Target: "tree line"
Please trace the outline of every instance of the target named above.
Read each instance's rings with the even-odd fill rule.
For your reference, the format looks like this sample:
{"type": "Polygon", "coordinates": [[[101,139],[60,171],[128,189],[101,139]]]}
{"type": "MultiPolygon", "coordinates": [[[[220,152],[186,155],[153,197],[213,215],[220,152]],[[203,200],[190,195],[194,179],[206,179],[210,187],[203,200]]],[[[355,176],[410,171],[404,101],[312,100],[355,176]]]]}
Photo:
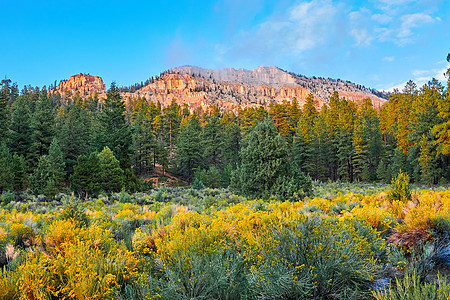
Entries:
{"type": "Polygon", "coordinates": [[[83,99],[77,94],[62,98],[59,94],[27,86],[20,91],[9,79],[1,81],[0,104],[0,187],[1,192],[30,189],[31,193],[53,196],[62,190],[70,189],[86,197],[102,192],[109,193],[124,190],[132,192],[146,189],[143,179],[153,172],[156,166],[179,176],[189,184],[213,187],[231,187],[249,196],[267,197],[271,194],[289,197],[295,194],[308,194],[311,189],[310,179],[323,181],[330,180],[374,182],[388,182],[402,170],[408,173],[413,182],[436,184],[450,182],[450,100],[449,89],[434,79],[419,89],[411,80],[402,91],[394,90],[389,100],[380,110],[375,110],[369,98],[356,103],[340,97],[336,91],[321,109],[311,94],[301,109],[296,99],[273,104],[268,107],[239,108],[237,112],[222,112],[216,107],[191,111],[186,104],[181,106],[174,100],[167,108],[143,98],[128,99],[126,107],[118,88],[113,82],[104,100],[93,97],[83,99]]]}

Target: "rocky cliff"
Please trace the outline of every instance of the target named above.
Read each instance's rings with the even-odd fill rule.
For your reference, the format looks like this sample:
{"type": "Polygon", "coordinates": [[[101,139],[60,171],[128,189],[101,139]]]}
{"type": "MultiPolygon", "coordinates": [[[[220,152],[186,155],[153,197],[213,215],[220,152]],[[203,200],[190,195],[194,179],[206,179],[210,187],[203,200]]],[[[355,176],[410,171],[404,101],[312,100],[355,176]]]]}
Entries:
{"type": "Polygon", "coordinates": [[[106,97],[106,88],[101,77],[99,76],[91,76],[93,75],[79,73],[79,74],[71,76],[69,80],[65,80],[61,81],[59,85],[54,89],[55,92],[60,93],[63,97],[68,96],[73,96],[78,95],[83,98],[94,97],[94,95],[98,95],[99,99],[106,97]]]}
{"type": "Polygon", "coordinates": [[[330,97],[334,91],[338,91],[339,95],[353,101],[358,102],[367,97],[371,99],[375,107],[379,108],[386,100],[388,95],[347,81],[303,76],[287,72],[278,68],[261,66],[253,70],[240,69],[236,70],[231,68],[214,70],[201,68],[193,66],[184,66],[165,71],[161,75],[133,93],[124,93],[124,97],[144,97],[150,101],[158,101],[167,106],[174,98],[179,104],[186,103],[193,109],[200,107],[205,108],[213,104],[224,110],[235,110],[239,106],[243,107],[263,105],[267,106],[273,103],[280,103],[284,100],[291,100],[296,97],[301,107],[305,102],[306,98],[311,92],[321,106],[329,101],[330,97]]]}
{"type": "MultiPolygon", "coordinates": [[[[201,107],[205,109],[212,105],[216,106],[225,111],[235,110],[239,107],[254,107],[262,105],[267,106],[273,103],[280,103],[285,100],[291,101],[295,97],[302,107],[307,97],[311,92],[320,106],[329,101],[330,97],[334,91],[338,91],[340,96],[356,102],[368,97],[372,100],[375,108],[379,108],[386,100],[388,95],[347,81],[303,76],[290,73],[275,67],[268,67],[262,66],[253,70],[227,68],[215,70],[201,68],[193,66],[185,66],[168,70],[162,73],[158,77],[132,89],[124,88],[122,94],[125,100],[138,97],[143,97],[150,101],[159,102],[164,106],[168,105],[174,100],[180,104],[186,103],[192,110],[201,107]]],[[[74,94],[78,92],[81,97],[88,97],[96,93],[102,98],[106,95],[105,87],[100,77],[82,74],[72,76],[68,81],[62,81],[56,90],[63,95],[67,92],[74,94]]]]}

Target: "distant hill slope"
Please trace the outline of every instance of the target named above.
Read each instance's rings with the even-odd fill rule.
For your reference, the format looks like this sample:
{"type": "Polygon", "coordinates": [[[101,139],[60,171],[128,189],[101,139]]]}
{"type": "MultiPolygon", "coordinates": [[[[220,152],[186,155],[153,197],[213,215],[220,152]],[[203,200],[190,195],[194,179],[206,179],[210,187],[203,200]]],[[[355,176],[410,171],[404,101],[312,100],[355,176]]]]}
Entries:
{"type": "MultiPolygon", "coordinates": [[[[159,101],[164,106],[168,105],[174,100],[181,104],[186,104],[192,109],[214,105],[225,111],[235,110],[239,107],[253,107],[262,105],[267,106],[273,103],[280,103],[284,100],[290,101],[296,97],[301,107],[305,102],[306,98],[311,92],[321,106],[327,102],[334,91],[338,91],[339,95],[357,103],[367,97],[371,99],[375,108],[379,108],[388,98],[388,94],[361,86],[344,80],[309,77],[287,72],[279,68],[271,66],[262,66],[252,70],[227,68],[214,70],[191,66],[184,66],[167,70],[154,79],[148,81],[144,84],[131,88],[124,88],[122,94],[126,100],[135,97],[143,97],[151,101],[159,101]]],[[[105,95],[104,85],[98,84],[99,80],[92,78],[100,78],[88,75],[78,74],[76,78],[72,78],[67,81],[63,81],[55,90],[59,92],[70,90],[70,85],[75,87],[74,93],[80,90],[84,93],[80,96],[90,96],[94,90],[98,89],[97,93],[101,96],[105,95]],[[86,80],[82,80],[80,76],[91,76],[86,80]],[[78,83],[86,82],[86,86],[78,83]]]]}

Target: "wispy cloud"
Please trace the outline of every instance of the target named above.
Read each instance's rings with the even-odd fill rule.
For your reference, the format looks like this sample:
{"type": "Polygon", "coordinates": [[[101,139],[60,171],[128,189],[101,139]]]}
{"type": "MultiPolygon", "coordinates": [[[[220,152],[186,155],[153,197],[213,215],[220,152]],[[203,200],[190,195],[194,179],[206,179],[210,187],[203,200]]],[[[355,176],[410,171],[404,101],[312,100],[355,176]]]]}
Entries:
{"type": "Polygon", "coordinates": [[[373,32],[370,32],[370,25],[369,21],[371,12],[366,9],[362,9],[362,10],[349,13],[350,27],[350,33],[353,38],[358,46],[369,46],[374,38],[373,32]]]}
{"type": "Polygon", "coordinates": [[[397,42],[400,46],[411,43],[413,40],[413,34],[412,29],[420,27],[426,24],[433,23],[435,20],[429,15],[422,13],[411,14],[403,15],[400,19],[401,21],[401,25],[397,32],[396,36],[398,38],[397,42]]]}
{"type": "MultiPolygon", "coordinates": [[[[444,62],[440,62],[438,67],[427,70],[414,70],[411,75],[412,75],[412,80],[416,83],[418,87],[420,87],[427,83],[434,78],[441,82],[445,82],[448,80],[445,76],[446,71],[450,68],[450,63],[444,62]]],[[[407,82],[403,82],[401,83],[392,85],[391,87],[385,90],[391,92],[395,89],[402,91],[407,82]]]]}
{"type": "Polygon", "coordinates": [[[247,42],[257,46],[270,53],[274,51],[281,52],[298,54],[324,44],[333,34],[338,10],[329,0],[314,0],[310,2],[303,2],[290,8],[282,18],[278,19],[271,19],[260,24],[257,28],[255,32],[248,32],[244,34],[248,37],[247,42]]]}
{"type": "Polygon", "coordinates": [[[252,56],[269,57],[284,55],[290,57],[295,57],[303,54],[308,51],[318,49],[331,52],[342,46],[348,47],[348,41],[353,41],[352,47],[366,47],[378,43],[390,43],[402,47],[415,42],[417,30],[424,26],[439,21],[430,14],[422,12],[410,12],[405,6],[418,2],[417,0],[376,0],[377,6],[370,8],[363,7],[356,10],[347,2],[343,1],[321,0],[311,0],[298,2],[281,13],[271,16],[251,29],[242,31],[236,35],[231,43],[227,45],[219,45],[218,49],[228,49],[223,55],[230,54],[235,57],[241,57],[251,53],[252,56]]]}

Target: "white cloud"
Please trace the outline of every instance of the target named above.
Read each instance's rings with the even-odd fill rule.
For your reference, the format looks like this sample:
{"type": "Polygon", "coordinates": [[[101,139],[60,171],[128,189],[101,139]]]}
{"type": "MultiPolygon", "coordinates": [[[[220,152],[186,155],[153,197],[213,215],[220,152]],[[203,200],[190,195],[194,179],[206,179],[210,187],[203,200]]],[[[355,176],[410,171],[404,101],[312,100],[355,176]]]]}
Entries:
{"type": "Polygon", "coordinates": [[[350,25],[350,32],[351,36],[355,39],[357,46],[369,46],[374,38],[373,34],[369,30],[369,24],[367,24],[368,15],[370,15],[369,11],[365,9],[357,12],[353,12],[349,13],[350,25]]]}
{"type": "MultiPolygon", "coordinates": [[[[444,83],[448,80],[447,79],[444,74],[446,73],[446,72],[450,67],[450,63],[446,63],[446,65],[442,67],[438,68],[434,68],[427,70],[414,70],[411,75],[414,79],[412,80],[417,84],[418,88],[429,82],[432,78],[434,78],[443,83],[444,83]]],[[[386,91],[393,92],[394,89],[403,90],[403,88],[406,84],[408,82],[404,82],[402,83],[393,85],[392,84],[390,88],[386,89],[386,91]]]]}
{"type": "Polygon", "coordinates": [[[395,59],[393,56],[386,56],[382,58],[382,61],[388,62],[392,62],[396,60],[395,59]]]}
{"type": "Polygon", "coordinates": [[[339,9],[339,5],[334,5],[331,0],[313,0],[306,2],[301,2],[289,8],[282,15],[274,15],[266,21],[261,23],[251,30],[242,32],[237,35],[230,49],[230,54],[237,57],[248,56],[248,53],[272,60],[273,57],[288,56],[297,56],[306,51],[318,48],[334,41],[338,44],[339,40],[340,22],[345,19],[339,9]]]}
{"type": "Polygon", "coordinates": [[[415,2],[418,2],[415,0],[377,0],[379,1],[375,1],[376,5],[383,11],[386,13],[391,14],[395,14],[404,9],[415,2]]]}
{"type": "Polygon", "coordinates": [[[416,28],[421,26],[421,25],[434,22],[434,19],[429,15],[422,13],[414,13],[416,14],[411,14],[403,15],[401,18],[401,26],[397,34],[397,37],[401,39],[400,40],[401,43],[410,41],[409,40],[412,35],[412,28],[416,28]]]}
{"type": "MultiPolygon", "coordinates": [[[[419,2],[425,0],[374,0],[375,6],[365,5],[357,10],[346,1],[320,0],[299,0],[292,6],[279,10],[264,21],[247,30],[235,34],[230,42],[216,47],[217,60],[221,61],[221,57],[231,56],[235,61],[258,61],[258,64],[269,62],[275,64],[277,60],[284,61],[288,58],[307,58],[310,62],[316,60],[322,64],[329,62],[335,55],[339,55],[341,50],[356,54],[355,48],[374,46],[380,47],[379,43],[388,43],[403,47],[417,41],[422,27],[433,22],[437,22],[433,15],[425,13],[424,4],[419,2]],[[389,7],[385,11],[379,7],[389,7]],[[422,10],[417,10],[419,6],[422,10]]],[[[392,62],[395,58],[387,56],[382,61],[392,62]]]]}
{"type": "Polygon", "coordinates": [[[392,21],[392,17],[386,14],[375,14],[371,16],[371,19],[380,24],[387,24],[392,21]]]}
{"type": "Polygon", "coordinates": [[[324,43],[327,39],[334,26],[333,22],[338,11],[331,1],[325,0],[314,0],[310,2],[304,2],[292,7],[289,11],[287,21],[280,22],[274,21],[269,21],[262,24],[259,29],[258,35],[267,41],[273,39],[285,41],[285,46],[289,41],[288,48],[289,51],[300,52],[311,49],[324,43]]]}

